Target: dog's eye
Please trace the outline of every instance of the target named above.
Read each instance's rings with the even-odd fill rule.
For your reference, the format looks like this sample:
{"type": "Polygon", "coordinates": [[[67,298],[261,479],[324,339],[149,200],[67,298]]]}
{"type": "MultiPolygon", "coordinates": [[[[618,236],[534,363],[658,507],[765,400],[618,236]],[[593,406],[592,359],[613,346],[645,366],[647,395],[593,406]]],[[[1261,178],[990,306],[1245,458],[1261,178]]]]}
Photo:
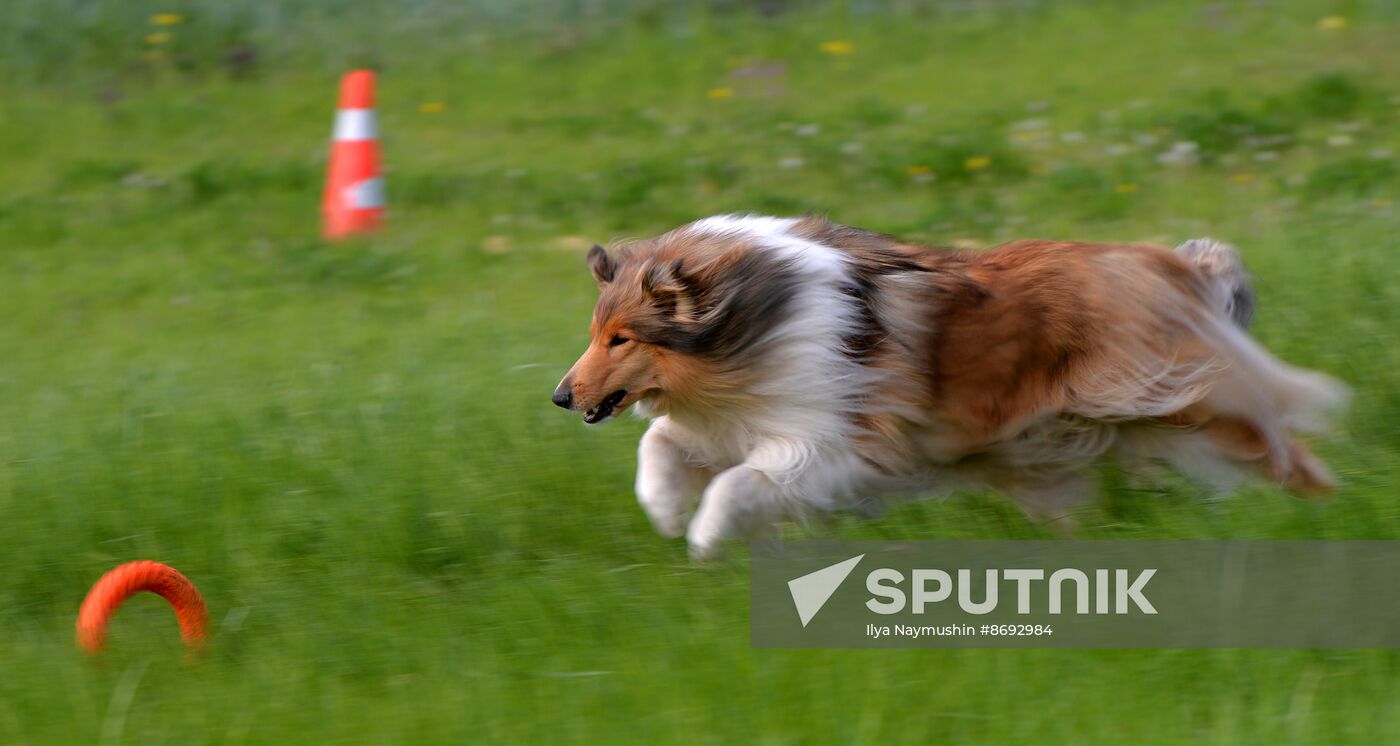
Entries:
{"type": "Polygon", "coordinates": [[[629,339],[620,335],[616,335],[610,340],[609,347],[616,347],[630,341],[629,339]]]}

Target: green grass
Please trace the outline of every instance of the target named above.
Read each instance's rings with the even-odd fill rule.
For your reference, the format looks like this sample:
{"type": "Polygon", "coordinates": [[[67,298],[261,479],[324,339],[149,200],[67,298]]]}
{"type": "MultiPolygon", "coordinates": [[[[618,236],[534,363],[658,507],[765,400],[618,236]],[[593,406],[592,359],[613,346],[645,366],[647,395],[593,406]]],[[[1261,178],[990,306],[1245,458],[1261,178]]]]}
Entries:
{"type": "MultiPolygon", "coordinates": [[[[1318,446],[1344,482],[1331,504],[1306,504],[1264,487],[1218,501],[1183,483],[1149,491],[1107,474],[1105,499],[1085,516],[1087,538],[1400,538],[1400,275],[1394,253],[1399,232],[1400,17],[1384,3],[1303,1],[1250,5],[1084,3],[892,16],[817,10],[765,20],[736,15],[628,16],[578,37],[475,34],[460,47],[408,33],[373,35],[351,20],[280,17],[258,26],[249,5],[136,5],[68,18],[29,3],[28,40],[0,56],[0,318],[0,742],[31,743],[379,742],[1374,743],[1400,739],[1400,657],[1384,651],[773,651],[748,648],[745,552],[718,567],[691,567],[681,544],[655,537],[629,491],[640,421],[590,431],[548,405],[548,393],[582,347],[595,290],[580,260],[587,241],[650,234],[716,211],[828,211],[838,220],[941,244],[1039,236],[1167,241],[1212,234],[1242,246],[1262,297],[1254,333],[1286,359],[1348,380],[1357,402],[1336,436],[1318,446]],[[337,72],[364,56],[383,64],[380,109],[392,212],[389,230],[367,240],[329,246],[316,238],[318,198],[337,72]],[[216,633],[205,661],[183,664],[172,617],[156,598],[135,598],[114,621],[111,652],[94,662],[75,651],[72,622],[85,589],[112,565],[141,557],[171,562],[200,584],[216,633]],[[182,10],[172,55],[141,60],[148,14],[182,10]],[[247,74],[220,67],[219,44],[241,44],[243,28],[268,50],[247,74]],[[1187,132],[1199,145],[1198,165],[1167,165],[1156,159],[1187,132]],[[855,53],[831,57],[818,44],[849,39],[855,53]],[[337,22],[363,47],[336,47],[337,22]],[[1345,15],[1345,29],[1320,30],[1319,18],[1345,15]]],[[[871,524],[846,519],[818,535],[845,538],[1028,538],[1045,536],[994,495],[912,505],[871,524]]]]}

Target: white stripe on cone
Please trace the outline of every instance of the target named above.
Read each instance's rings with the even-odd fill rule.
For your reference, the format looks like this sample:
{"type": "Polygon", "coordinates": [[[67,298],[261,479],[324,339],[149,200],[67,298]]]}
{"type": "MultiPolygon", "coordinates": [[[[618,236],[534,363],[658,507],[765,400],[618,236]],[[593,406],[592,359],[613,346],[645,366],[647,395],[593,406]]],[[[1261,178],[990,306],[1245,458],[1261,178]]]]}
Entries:
{"type": "Polygon", "coordinates": [[[374,109],[341,109],[336,112],[333,135],[334,141],[348,141],[371,140],[377,137],[377,127],[374,109]]]}
{"type": "Polygon", "coordinates": [[[383,178],[376,177],[352,184],[343,190],[342,196],[347,206],[352,209],[366,209],[386,206],[386,199],[385,188],[383,178]]]}

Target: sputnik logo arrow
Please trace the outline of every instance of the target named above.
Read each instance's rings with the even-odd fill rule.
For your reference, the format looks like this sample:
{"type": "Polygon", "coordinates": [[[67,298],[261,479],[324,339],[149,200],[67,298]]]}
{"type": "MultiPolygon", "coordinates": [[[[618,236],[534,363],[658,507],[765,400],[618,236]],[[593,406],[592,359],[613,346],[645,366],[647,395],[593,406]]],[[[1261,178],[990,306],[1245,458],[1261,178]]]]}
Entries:
{"type": "Polygon", "coordinates": [[[802,625],[805,629],[811,619],[815,616],[863,558],[862,554],[802,576],[788,582],[791,595],[802,625]]]}

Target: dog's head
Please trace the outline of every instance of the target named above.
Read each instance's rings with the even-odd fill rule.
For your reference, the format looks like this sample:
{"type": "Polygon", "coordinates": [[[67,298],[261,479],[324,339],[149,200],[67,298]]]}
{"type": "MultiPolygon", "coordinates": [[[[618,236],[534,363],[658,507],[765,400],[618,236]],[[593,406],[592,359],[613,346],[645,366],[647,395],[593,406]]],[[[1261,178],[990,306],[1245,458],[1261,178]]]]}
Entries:
{"type": "Polygon", "coordinates": [[[674,340],[671,332],[677,316],[690,301],[682,276],[683,260],[677,259],[666,262],[628,262],[609,254],[600,246],[593,246],[586,260],[601,292],[590,324],[590,345],[559,384],[551,400],[558,406],[583,413],[584,423],[601,423],[643,398],[661,391],[663,384],[663,370],[674,340]]]}
{"type": "Polygon", "coordinates": [[[734,386],[750,362],[749,355],[784,317],[797,285],[791,264],[732,236],[691,235],[682,229],[614,256],[598,245],[588,253],[588,265],[601,290],[592,320],[590,345],[554,391],[552,401],[560,407],[582,412],[585,423],[596,424],[644,399],[660,412],[680,401],[712,400],[734,386]]]}

